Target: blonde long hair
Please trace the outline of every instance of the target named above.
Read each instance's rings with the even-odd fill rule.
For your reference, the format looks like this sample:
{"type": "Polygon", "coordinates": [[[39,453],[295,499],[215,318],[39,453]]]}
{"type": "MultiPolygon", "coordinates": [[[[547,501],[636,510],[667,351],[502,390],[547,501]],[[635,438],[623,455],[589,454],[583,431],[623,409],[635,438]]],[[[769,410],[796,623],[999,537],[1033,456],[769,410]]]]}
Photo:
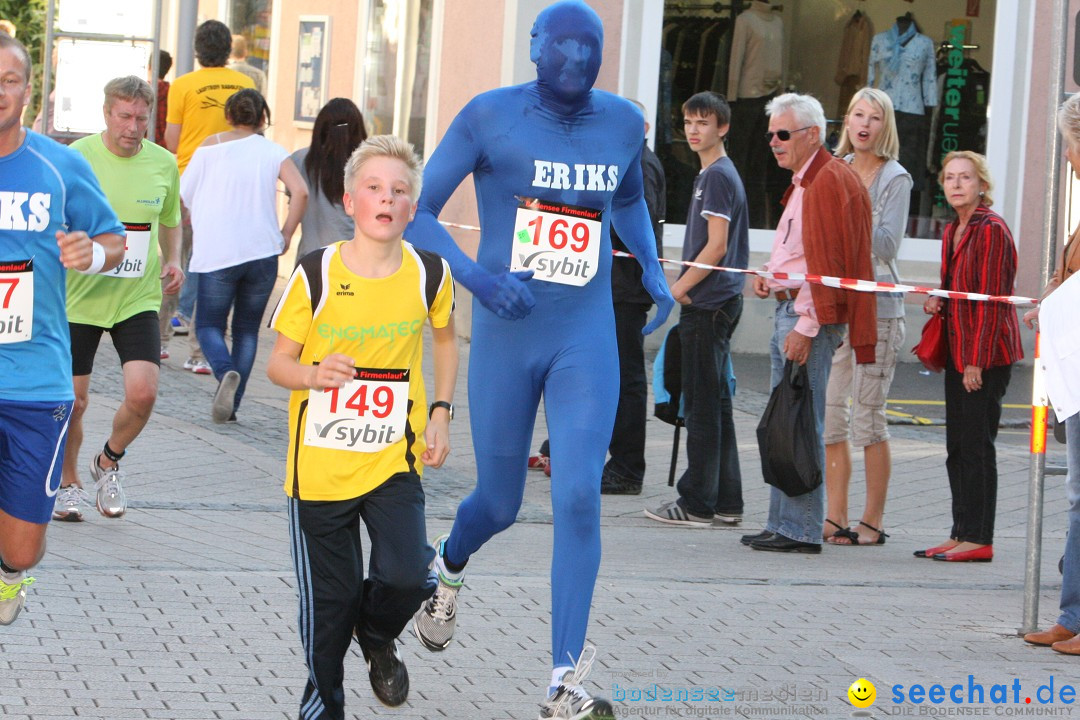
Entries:
{"type": "Polygon", "coordinates": [[[855,151],[848,135],[847,126],[847,120],[857,102],[864,100],[879,110],[883,116],[883,127],[872,150],[878,157],[894,160],[898,160],[900,147],[892,101],[886,93],[878,89],[866,87],[857,91],[853,96],[848,106],[840,141],[835,153],[838,157],[843,157],[855,151]]]}

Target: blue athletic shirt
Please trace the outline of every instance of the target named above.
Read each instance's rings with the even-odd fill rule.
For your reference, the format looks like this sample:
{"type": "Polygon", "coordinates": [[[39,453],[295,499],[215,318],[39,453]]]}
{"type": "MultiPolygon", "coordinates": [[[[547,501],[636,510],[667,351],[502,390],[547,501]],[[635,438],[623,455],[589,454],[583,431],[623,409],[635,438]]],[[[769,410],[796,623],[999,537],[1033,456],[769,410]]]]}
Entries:
{"type": "Polygon", "coordinates": [[[0,339],[24,320],[15,310],[13,282],[33,273],[33,320],[30,340],[0,343],[0,399],[20,401],[58,401],[74,399],[71,371],[70,339],[66,313],[66,272],[59,259],[59,249],[55,235],[58,230],[84,230],[91,238],[104,233],[124,234],[124,230],[107,201],[87,161],[79,153],[28,129],[23,144],[13,153],[0,159],[0,339]]]}

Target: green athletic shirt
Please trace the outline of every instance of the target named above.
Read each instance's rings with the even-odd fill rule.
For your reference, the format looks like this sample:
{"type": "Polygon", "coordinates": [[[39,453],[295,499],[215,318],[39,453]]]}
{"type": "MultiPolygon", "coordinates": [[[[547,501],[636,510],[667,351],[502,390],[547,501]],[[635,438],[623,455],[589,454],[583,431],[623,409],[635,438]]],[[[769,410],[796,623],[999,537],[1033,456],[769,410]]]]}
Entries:
{"type": "Polygon", "coordinates": [[[127,234],[125,258],[118,268],[96,275],[87,275],[74,271],[67,272],[67,312],[69,322],[108,328],[141,312],[158,311],[162,300],[158,239],[159,223],[174,228],[180,223],[179,174],[175,156],[160,146],[144,140],[141,151],[131,158],[119,157],[107,149],[99,133],[76,140],[71,147],[81,153],[91,165],[111,206],[124,225],[127,234]]]}

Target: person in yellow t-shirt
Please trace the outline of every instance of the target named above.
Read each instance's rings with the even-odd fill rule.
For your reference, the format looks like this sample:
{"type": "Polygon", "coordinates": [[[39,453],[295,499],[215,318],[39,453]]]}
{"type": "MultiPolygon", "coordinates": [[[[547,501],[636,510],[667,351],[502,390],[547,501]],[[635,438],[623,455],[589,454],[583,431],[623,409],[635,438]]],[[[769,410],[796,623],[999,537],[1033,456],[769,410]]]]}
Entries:
{"type": "MultiPolygon", "coordinates": [[[[224,113],[225,104],[232,95],[245,88],[255,88],[254,80],[242,73],[225,67],[232,49],[232,33],[225,24],[216,20],[207,20],[197,27],[194,40],[194,50],[200,69],[181,75],[174,80],[168,90],[164,142],[167,149],[176,154],[179,171],[182,176],[195,151],[208,136],[231,130],[224,113]]],[[[194,306],[198,288],[198,273],[188,273],[187,282],[180,296],[166,296],[160,310],[163,358],[168,356],[169,325],[179,334],[189,333],[189,357],[182,367],[197,374],[209,375],[213,372],[202,353],[196,335],[191,329],[195,319],[194,306]]],[[[189,208],[182,205],[182,268],[187,274],[193,241],[189,208]]]]}
{"type": "Polygon", "coordinates": [[[437,255],[414,248],[402,235],[415,210],[421,187],[421,162],[409,144],[391,135],[371,137],[354,151],[345,167],[344,209],[355,222],[354,239],[333,244],[307,255],[295,270],[269,324],[279,333],[266,369],[271,382],[292,390],[289,406],[290,436],[286,472],[291,544],[300,601],[300,634],[310,672],[301,707],[323,706],[326,717],[343,717],[343,660],[353,635],[361,646],[374,694],[387,706],[399,706],[407,697],[410,680],[395,644],[399,634],[436,586],[428,571],[435,552],[427,543],[421,477],[423,466],[440,467],[450,451],[448,431],[459,358],[453,321],[454,283],[447,262],[437,255]],[[427,406],[422,373],[422,330],[426,319],[432,326],[435,402],[427,406]],[[369,571],[365,582],[358,518],[364,521],[371,541],[369,571]]]}

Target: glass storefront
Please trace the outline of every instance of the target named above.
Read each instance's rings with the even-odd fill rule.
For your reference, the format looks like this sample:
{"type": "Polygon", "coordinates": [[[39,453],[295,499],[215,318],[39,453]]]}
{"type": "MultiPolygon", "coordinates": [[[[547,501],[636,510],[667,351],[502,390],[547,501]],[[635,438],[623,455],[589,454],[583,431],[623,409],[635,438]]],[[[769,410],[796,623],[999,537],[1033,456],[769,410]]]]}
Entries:
{"type": "Polygon", "coordinates": [[[248,53],[247,62],[269,75],[271,18],[273,0],[230,0],[229,26],[232,32],[243,36],[247,39],[248,53]]]}
{"type": "Polygon", "coordinates": [[[777,167],[764,136],[767,126],[764,105],[784,90],[812,94],[822,102],[828,121],[828,144],[836,145],[848,102],[855,90],[871,83],[889,93],[896,107],[902,151],[900,160],[915,180],[907,235],[938,239],[951,213],[935,180],[943,155],[952,150],[967,149],[985,153],[990,77],[996,0],[938,0],[921,4],[905,0],[797,0],[712,2],[665,0],[656,127],[656,149],[667,173],[669,224],[684,224],[693,180],[700,167],[683,134],[681,104],[696,92],[712,89],[731,100],[733,117],[726,147],[746,186],[752,229],[775,229],[781,209],[779,201],[790,181],[790,173],[777,167]],[[891,62],[898,47],[902,64],[891,62]]]}
{"type": "Polygon", "coordinates": [[[392,133],[407,138],[419,154],[423,155],[430,67],[432,8],[433,0],[369,0],[364,68],[364,95],[361,107],[370,134],[392,133]]]}

